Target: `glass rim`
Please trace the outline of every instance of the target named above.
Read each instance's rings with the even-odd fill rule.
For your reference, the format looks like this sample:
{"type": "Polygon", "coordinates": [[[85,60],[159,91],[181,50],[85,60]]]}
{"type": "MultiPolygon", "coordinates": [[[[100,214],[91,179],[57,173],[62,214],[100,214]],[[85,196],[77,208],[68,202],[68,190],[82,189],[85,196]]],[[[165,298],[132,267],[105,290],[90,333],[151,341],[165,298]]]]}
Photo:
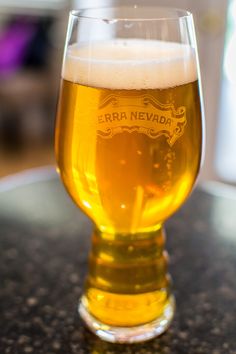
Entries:
{"type": "Polygon", "coordinates": [[[108,6],[94,7],[79,9],[75,9],[70,11],[70,15],[75,18],[82,19],[106,21],[134,21],[162,21],[181,20],[185,18],[191,18],[193,14],[189,11],[184,9],[179,8],[162,6],[148,5],[123,5],[121,6],[108,6]],[[139,17],[133,18],[129,16],[120,17],[120,16],[96,16],[84,14],[86,12],[90,10],[92,11],[101,10],[105,10],[120,9],[118,8],[139,9],[147,9],[151,8],[156,10],[170,12],[176,12],[176,16],[171,15],[169,16],[163,16],[157,17],[159,16],[145,17],[139,17]]]}

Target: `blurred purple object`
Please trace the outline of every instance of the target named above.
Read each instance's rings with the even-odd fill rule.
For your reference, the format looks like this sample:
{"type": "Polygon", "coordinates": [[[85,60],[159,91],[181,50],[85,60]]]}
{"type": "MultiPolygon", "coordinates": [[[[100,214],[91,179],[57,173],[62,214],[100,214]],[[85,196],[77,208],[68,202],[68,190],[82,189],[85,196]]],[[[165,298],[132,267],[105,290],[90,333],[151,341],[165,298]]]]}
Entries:
{"type": "Polygon", "coordinates": [[[23,18],[20,18],[9,24],[8,25],[4,32],[0,34],[0,76],[5,78],[9,75],[15,72],[20,69],[22,65],[27,54],[27,49],[28,49],[32,39],[35,34],[37,30],[37,24],[35,21],[23,18]]]}

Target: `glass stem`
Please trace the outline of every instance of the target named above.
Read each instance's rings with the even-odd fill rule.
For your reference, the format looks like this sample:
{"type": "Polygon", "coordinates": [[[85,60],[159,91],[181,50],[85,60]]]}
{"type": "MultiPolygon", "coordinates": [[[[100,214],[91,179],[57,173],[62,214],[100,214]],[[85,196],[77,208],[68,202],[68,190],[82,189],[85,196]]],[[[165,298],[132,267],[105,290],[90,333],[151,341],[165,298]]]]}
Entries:
{"type": "Polygon", "coordinates": [[[165,233],[162,226],[158,230],[149,233],[127,234],[111,234],[103,233],[98,230],[94,231],[92,239],[92,247],[89,259],[89,273],[87,278],[83,302],[89,313],[104,324],[112,326],[121,326],[126,327],[139,326],[153,321],[162,316],[164,311],[170,300],[170,278],[167,272],[168,256],[165,250],[165,233]]]}

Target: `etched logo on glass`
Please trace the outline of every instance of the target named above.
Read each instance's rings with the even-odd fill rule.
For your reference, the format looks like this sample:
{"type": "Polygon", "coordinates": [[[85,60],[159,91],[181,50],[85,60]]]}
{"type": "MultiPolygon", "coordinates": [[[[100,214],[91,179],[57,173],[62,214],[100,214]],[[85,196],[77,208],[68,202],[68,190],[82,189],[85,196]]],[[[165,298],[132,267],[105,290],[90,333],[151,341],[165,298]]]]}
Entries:
{"type": "Polygon", "coordinates": [[[136,132],[144,134],[153,139],[154,139],[160,136],[166,136],[168,144],[171,146],[183,135],[185,126],[187,122],[186,117],[186,108],[182,106],[175,109],[174,105],[169,103],[165,104],[159,102],[157,99],[150,95],[130,96],[120,96],[112,94],[104,98],[100,103],[97,118],[97,133],[100,137],[109,139],[115,135],[124,132],[136,132]]]}

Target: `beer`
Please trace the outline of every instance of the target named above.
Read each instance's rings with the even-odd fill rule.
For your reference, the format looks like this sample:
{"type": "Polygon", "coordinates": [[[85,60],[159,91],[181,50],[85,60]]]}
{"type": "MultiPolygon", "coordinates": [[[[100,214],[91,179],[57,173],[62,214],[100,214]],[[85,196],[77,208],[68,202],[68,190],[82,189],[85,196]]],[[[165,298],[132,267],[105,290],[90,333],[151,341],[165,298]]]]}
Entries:
{"type": "Polygon", "coordinates": [[[191,191],[199,169],[201,154],[201,110],[194,50],[190,46],[167,42],[117,39],[112,41],[96,42],[87,46],[72,45],[68,48],[64,62],[56,130],[56,154],[61,177],[68,191],[76,203],[91,219],[96,224],[89,264],[89,275],[82,304],[95,319],[107,325],[128,327],[136,326],[153,321],[162,315],[171,302],[169,278],[167,274],[167,257],[164,251],[164,233],[162,227],[163,222],[180,207],[191,191]]]}

